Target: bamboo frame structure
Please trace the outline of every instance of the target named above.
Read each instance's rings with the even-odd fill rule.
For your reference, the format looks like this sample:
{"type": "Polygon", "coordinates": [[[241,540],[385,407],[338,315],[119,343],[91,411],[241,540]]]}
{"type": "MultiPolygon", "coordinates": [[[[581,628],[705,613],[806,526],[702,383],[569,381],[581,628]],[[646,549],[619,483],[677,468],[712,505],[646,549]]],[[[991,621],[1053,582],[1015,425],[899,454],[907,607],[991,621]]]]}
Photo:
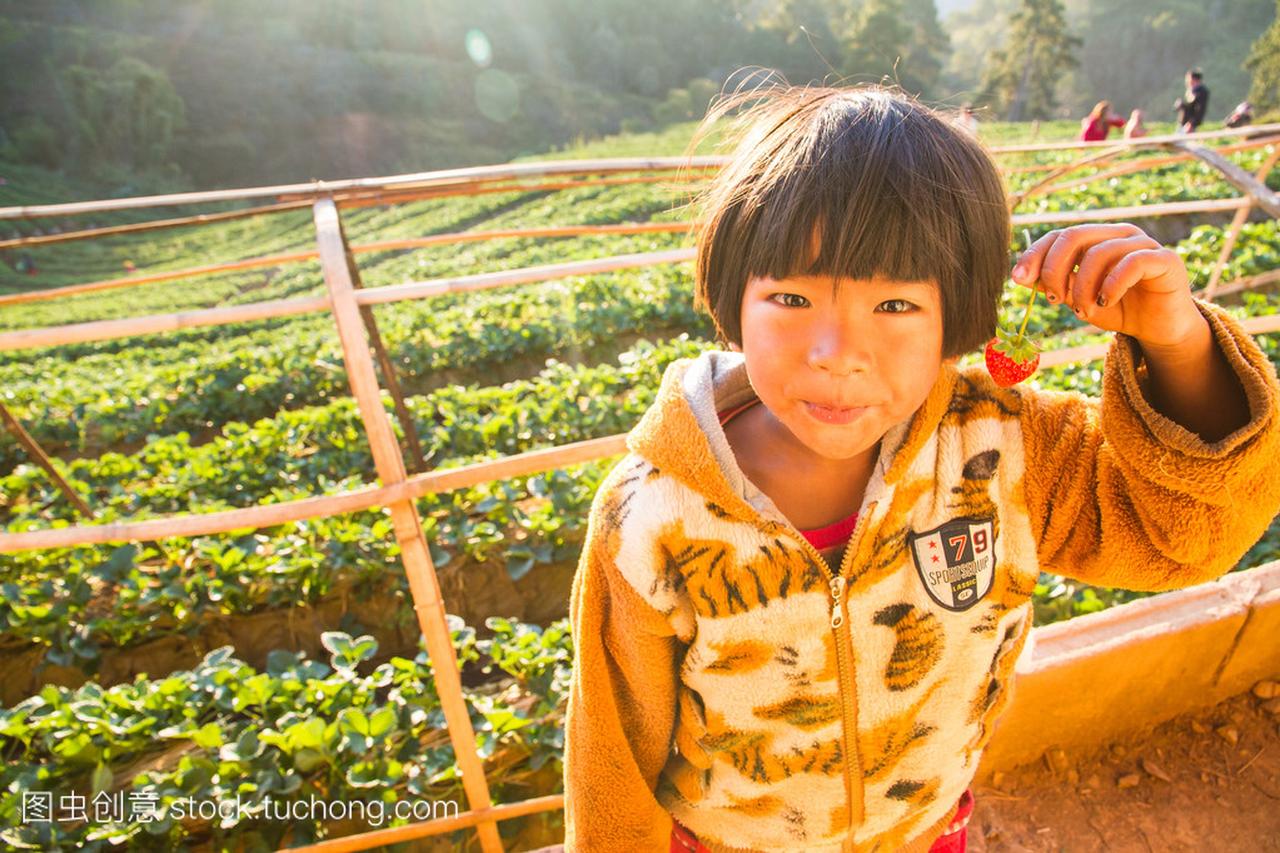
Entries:
{"type": "MultiPolygon", "coordinates": [[[[437,188],[467,184],[538,177],[629,172],[696,171],[720,168],[727,160],[722,156],[698,156],[694,157],[626,158],[520,163],[425,172],[383,177],[171,194],[83,202],[17,206],[0,208],[0,220],[76,215],[135,209],[273,198],[284,201],[310,201],[323,197],[341,198],[342,194],[380,191],[437,188]]],[[[994,155],[1094,148],[1120,145],[1132,149],[1158,146],[1171,142],[1218,139],[1267,133],[1280,133],[1280,122],[1182,135],[1156,136],[1122,141],[1041,143],[1025,145],[992,146],[989,150],[994,155]]]]}
{"type": "MultiPolygon", "coordinates": [[[[1243,226],[1252,212],[1252,204],[1237,210],[1204,292],[1204,299],[1212,299],[1217,290],[1221,275],[1230,256],[1243,226]]],[[[1275,147],[1254,175],[1256,180],[1265,186],[1265,180],[1280,157],[1280,147],[1275,147]]]]}
{"type": "MultiPolygon", "coordinates": [[[[424,636],[448,732],[467,798],[473,810],[492,808],[486,776],[475,745],[475,735],[463,695],[458,663],[447,624],[442,595],[416,506],[411,499],[391,504],[391,516],[420,628],[424,636]]],[[[356,287],[337,207],[331,199],[321,199],[314,204],[314,216],[323,272],[331,296],[333,313],[339,332],[350,385],[368,438],[378,476],[384,484],[393,486],[406,481],[404,460],[384,410],[359,306],[355,300],[356,287]]],[[[500,853],[502,845],[495,820],[489,819],[476,825],[481,847],[485,853],[500,853]]]]}
{"type": "MultiPolygon", "coordinates": [[[[0,333],[0,351],[330,311],[337,325],[349,382],[373,455],[380,485],[287,502],[205,514],[174,515],[142,521],[76,525],[60,528],[0,534],[0,553],[124,541],[142,541],[271,527],[300,520],[389,507],[419,626],[426,640],[454,752],[459,765],[470,809],[459,816],[328,840],[304,849],[329,851],[356,850],[474,827],[485,852],[502,850],[498,821],[563,807],[563,796],[554,796],[501,805],[493,805],[467,712],[436,574],[414,501],[426,495],[616,456],[626,451],[625,435],[614,435],[439,471],[409,473],[382,401],[375,361],[382,364],[383,379],[394,397],[395,374],[371,317],[373,305],[635,267],[685,262],[693,257],[691,248],[638,254],[362,289],[355,253],[504,237],[546,237],[585,233],[634,233],[685,230],[688,223],[657,223],[529,229],[437,235],[352,246],[346,242],[338,209],[358,192],[383,193],[382,199],[420,191],[491,190],[497,181],[511,179],[515,166],[401,177],[401,182],[378,186],[378,180],[304,185],[287,205],[311,205],[318,249],[289,257],[319,259],[328,295],[195,311],[0,333]],[[319,186],[338,189],[351,195],[316,198],[319,186]],[[409,187],[407,178],[417,178],[419,186],[409,187]]],[[[1014,215],[1013,224],[1061,223],[1230,210],[1245,218],[1256,197],[1147,205],[1091,211],[1014,215]]],[[[1101,358],[1108,345],[1101,343],[1046,351],[1040,361],[1045,368],[1101,358]]],[[[1280,314],[1247,319],[1243,326],[1254,335],[1280,332],[1280,314]]],[[[1280,270],[1220,288],[1221,293],[1280,280],[1280,270]]],[[[532,164],[542,169],[519,174],[571,174],[568,164],[532,164]]],[[[1278,156],[1273,154],[1255,181],[1263,179],[1278,156]]],[[[1037,147],[1031,150],[1090,147],[1076,144],[1037,147]]],[[[279,256],[234,262],[266,264],[279,256]]],[[[193,203],[160,196],[164,204],[193,203]]],[[[646,170],[661,161],[644,160],[646,170]]],[[[1199,138],[1229,135],[1218,131],[1199,138]]],[[[614,171],[627,171],[615,160],[614,171]]]]}
{"type": "MultiPolygon", "coordinates": [[[[1037,194],[1051,194],[1072,189],[1102,180],[1166,166],[1193,159],[1193,155],[1186,152],[1155,157],[1146,157],[1131,161],[1107,170],[1050,186],[1037,194]]],[[[1234,153],[1274,144],[1280,143],[1280,134],[1222,146],[1215,150],[1220,154],[1234,153]]]]}
{"type": "MultiPolygon", "coordinates": [[[[221,308],[202,309],[123,319],[0,332],[0,352],[87,342],[320,312],[329,308],[326,297],[302,297],[221,308]]],[[[557,264],[364,289],[356,295],[361,306],[399,301],[404,299],[480,290],[520,283],[612,271],[627,268],[692,260],[693,249],[679,249],[557,264]]],[[[1080,211],[1064,211],[1013,215],[1012,224],[1021,225],[1118,220],[1198,212],[1234,211],[1253,203],[1247,198],[1177,202],[1080,211]]]]}
{"type": "Polygon", "coordinates": [[[1273,217],[1280,218],[1280,197],[1257,178],[1247,172],[1218,153],[1188,142],[1177,142],[1172,146],[1189,153],[1217,169],[1224,178],[1252,200],[1250,204],[1256,204],[1273,217]]]}

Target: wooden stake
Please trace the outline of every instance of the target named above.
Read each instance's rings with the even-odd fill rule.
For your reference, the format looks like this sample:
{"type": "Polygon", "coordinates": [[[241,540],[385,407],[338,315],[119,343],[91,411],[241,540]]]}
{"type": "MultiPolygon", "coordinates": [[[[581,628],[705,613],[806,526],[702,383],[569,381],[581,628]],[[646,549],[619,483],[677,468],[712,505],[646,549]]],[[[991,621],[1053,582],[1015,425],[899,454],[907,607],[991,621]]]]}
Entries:
{"type": "Polygon", "coordinates": [[[33,461],[42,468],[58,488],[83,516],[91,519],[95,517],[93,511],[57,470],[50,458],[39,444],[25,429],[21,423],[1,401],[0,404],[0,419],[23,447],[33,461]]]}
{"type": "MultiPolygon", "coordinates": [[[[444,605],[422,526],[414,502],[406,500],[390,506],[392,519],[419,624],[424,635],[451,742],[468,800],[474,809],[492,809],[492,805],[482,762],[476,751],[475,738],[461,686],[458,664],[445,617],[444,605]]],[[[337,208],[332,200],[320,199],[313,207],[323,273],[332,298],[332,308],[342,343],[349,381],[367,434],[379,478],[386,485],[398,485],[406,480],[404,462],[384,410],[349,271],[337,208]]],[[[503,849],[496,822],[491,818],[477,826],[481,848],[487,853],[500,853],[503,849]]]]}
{"type": "MultiPolygon", "coordinates": [[[[1252,210],[1252,203],[1239,209],[1235,214],[1225,241],[1204,292],[1203,299],[1212,300],[1217,291],[1221,276],[1232,253],[1239,235],[1252,210]]],[[[1280,156],[1280,146],[1273,149],[1255,175],[1258,182],[1265,184],[1265,180],[1280,156]]]]}

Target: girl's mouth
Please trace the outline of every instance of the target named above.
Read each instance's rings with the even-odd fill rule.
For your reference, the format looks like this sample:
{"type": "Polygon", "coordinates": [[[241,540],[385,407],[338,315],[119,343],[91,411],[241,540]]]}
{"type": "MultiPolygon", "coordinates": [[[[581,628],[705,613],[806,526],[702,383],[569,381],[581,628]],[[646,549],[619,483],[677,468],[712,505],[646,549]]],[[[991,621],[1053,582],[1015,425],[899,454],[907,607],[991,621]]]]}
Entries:
{"type": "Polygon", "coordinates": [[[866,411],[866,407],[840,407],[828,406],[804,400],[805,407],[812,417],[824,423],[839,425],[851,423],[866,411]]]}

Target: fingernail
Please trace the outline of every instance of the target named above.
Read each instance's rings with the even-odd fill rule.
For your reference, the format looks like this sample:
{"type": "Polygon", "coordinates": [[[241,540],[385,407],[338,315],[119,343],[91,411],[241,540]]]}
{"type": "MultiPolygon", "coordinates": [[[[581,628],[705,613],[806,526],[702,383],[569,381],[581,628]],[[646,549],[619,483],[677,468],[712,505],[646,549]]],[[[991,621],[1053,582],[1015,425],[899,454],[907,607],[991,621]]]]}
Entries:
{"type": "Polygon", "coordinates": [[[1047,299],[1050,303],[1058,303],[1058,298],[1054,293],[1049,293],[1045,295],[1047,299]]]}
{"type": "Polygon", "coordinates": [[[1015,266],[1012,272],[1012,277],[1015,281],[1022,282],[1025,278],[1027,274],[1027,270],[1025,266],[1020,263],[1015,266]]]}
{"type": "Polygon", "coordinates": [[[1099,293],[1096,299],[1096,304],[1100,307],[1105,307],[1107,304],[1107,300],[1105,296],[1101,293],[1099,293]]]}

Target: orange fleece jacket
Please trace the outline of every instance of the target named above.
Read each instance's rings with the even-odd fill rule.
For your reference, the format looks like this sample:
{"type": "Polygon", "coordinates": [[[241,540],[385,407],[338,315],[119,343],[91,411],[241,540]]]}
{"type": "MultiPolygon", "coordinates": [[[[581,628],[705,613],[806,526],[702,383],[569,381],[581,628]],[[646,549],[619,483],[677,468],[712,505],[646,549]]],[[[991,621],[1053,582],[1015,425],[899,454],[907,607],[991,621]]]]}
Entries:
{"type": "Polygon", "coordinates": [[[667,851],[673,815],[713,850],[924,850],[942,832],[973,775],[996,718],[1007,703],[1014,665],[1032,626],[1030,596],[1042,570],[1105,586],[1158,590],[1201,583],[1231,568],[1280,510],[1280,433],[1276,371],[1249,335],[1220,309],[1200,304],[1250,403],[1250,423],[1211,445],[1154,411],[1141,394],[1145,372],[1135,340],[1118,335],[1107,357],[1102,398],[995,386],[983,370],[945,368],[920,411],[886,435],[841,567],[830,567],[737,468],[714,414],[749,394],[740,355],[716,352],[670,365],[655,402],[628,438],[629,455],[611,472],[596,496],[570,602],[576,654],[566,726],[566,851],[667,851]]]}

